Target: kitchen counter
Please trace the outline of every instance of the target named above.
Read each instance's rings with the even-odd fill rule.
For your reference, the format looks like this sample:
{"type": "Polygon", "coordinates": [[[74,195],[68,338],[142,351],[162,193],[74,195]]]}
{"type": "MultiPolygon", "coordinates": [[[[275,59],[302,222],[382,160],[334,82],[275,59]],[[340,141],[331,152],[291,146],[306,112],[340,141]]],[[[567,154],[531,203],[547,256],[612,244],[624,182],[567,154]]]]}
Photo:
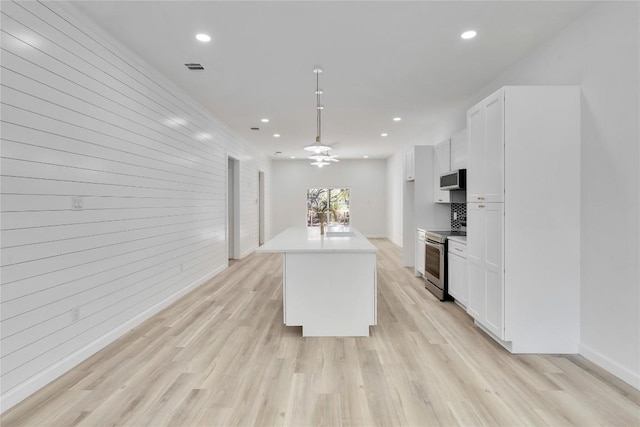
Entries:
{"type": "Polygon", "coordinates": [[[454,241],[462,244],[466,244],[467,242],[467,236],[448,236],[448,240],[454,241]]]}
{"type": "Polygon", "coordinates": [[[291,227],[271,239],[258,249],[258,252],[295,252],[299,253],[310,252],[377,252],[376,247],[371,243],[358,231],[351,227],[335,227],[337,228],[326,227],[324,236],[320,235],[319,227],[291,227]]]}
{"type": "Polygon", "coordinates": [[[369,326],[377,324],[377,306],[376,248],[358,231],[353,228],[327,228],[324,236],[320,235],[319,228],[292,227],[279,234],[259,248],[256,252],[283,252],[283,310],[284,324],[288,326],[302,326],[302,336],[369,336],[369,326]]]}

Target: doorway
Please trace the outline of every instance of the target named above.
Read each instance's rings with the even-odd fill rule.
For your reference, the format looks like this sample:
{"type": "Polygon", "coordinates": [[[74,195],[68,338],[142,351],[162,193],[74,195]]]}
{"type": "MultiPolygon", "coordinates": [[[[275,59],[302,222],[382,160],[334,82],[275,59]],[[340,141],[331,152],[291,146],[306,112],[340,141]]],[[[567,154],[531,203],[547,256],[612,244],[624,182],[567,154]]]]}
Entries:
{"type": "Polygon", "coordinates": [[[240,246],[239,237],[239,226],[240,228],[239,213],[239,161],[231,157],[228,157],[227,204],[227,229],[228,259],[238,259],[240,246]]]}
{"type": "Polygon", "coordinates": [[[259,246],[263,245],[265,241],[265,197],[265,176],[264,172],[260,171],[258,173],[258,182],[259,186],[258,195],[258,216],[259,238],[259,246]]]}

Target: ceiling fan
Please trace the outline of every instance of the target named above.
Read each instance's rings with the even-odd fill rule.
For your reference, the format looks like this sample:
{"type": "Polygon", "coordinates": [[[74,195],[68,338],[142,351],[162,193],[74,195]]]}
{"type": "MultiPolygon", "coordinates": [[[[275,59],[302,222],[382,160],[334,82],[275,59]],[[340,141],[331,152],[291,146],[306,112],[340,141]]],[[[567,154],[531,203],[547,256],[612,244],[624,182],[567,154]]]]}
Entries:
{"type": "Polygon", "coordinates": [[[310,159],[315,160],[318,162],[330,162],[328,161],[339,162],[336,155],[329,155],[327,151],[319,153],[316,153],[306,158],[310,159]]]}

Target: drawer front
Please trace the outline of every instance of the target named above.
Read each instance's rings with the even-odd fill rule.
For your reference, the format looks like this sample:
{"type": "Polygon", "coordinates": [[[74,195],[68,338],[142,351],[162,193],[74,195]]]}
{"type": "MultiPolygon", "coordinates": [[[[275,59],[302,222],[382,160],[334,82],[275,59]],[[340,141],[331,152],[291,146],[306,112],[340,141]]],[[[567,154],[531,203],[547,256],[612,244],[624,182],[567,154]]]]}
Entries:
{"type": "Polygon", "coordinates": [[[448,242],[448,252],[462,257],[466,259],[467,257],[467,245],[457,242],[450,240],[448,242]]]}

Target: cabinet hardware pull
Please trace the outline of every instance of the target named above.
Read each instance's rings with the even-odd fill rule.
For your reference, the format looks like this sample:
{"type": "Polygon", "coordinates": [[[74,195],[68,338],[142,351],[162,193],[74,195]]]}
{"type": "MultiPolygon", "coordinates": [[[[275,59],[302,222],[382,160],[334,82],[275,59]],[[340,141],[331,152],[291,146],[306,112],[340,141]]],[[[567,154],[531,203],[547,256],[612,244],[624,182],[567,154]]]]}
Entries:
{"type": "Polygon", "coordinates": [[[486,205],[480,205],[477,207],[482,208],[486,207],[484,206],[486,205]]]}
{"type": "Polygon", "coordinates": [[[485,198],[483,197],[478,196],[477,199],[480,200],[485,200],[485,198]]]}
{"type": "Polygon", "coordinates": [[[458,248],[455,248],[455,250],[462,252],[462,249],[458,248]]]}

